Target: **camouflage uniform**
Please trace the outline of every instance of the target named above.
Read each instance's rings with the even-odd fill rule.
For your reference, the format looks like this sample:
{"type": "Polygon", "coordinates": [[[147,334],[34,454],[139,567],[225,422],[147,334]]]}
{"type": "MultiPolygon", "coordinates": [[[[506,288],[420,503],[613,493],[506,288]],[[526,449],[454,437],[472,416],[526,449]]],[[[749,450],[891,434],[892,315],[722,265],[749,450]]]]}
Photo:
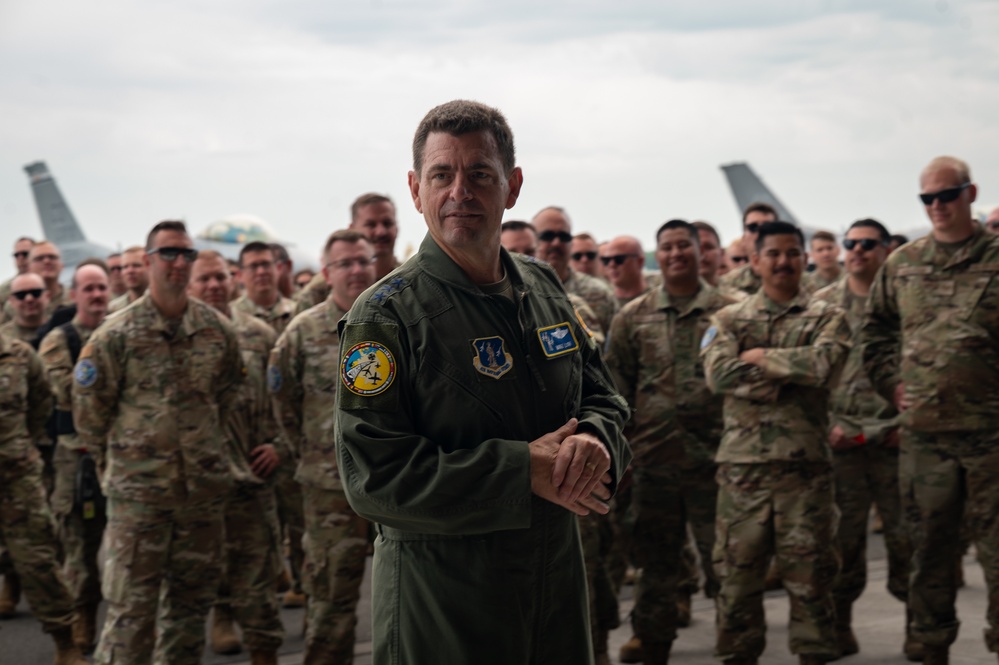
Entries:
{"type": "Polygon", "coordinates": [[[46,632],[65,632],[73,622],[72,598],[59,570],[58,544],[54,530],[54,522],[47,503],[41,476],[42,462],[34,443],[43,433],[52,408],[52,395],[41,362],[29,345],[0,334],[0,545],[8,551],[9,559],[20,578],[25,596],[46,632]]]}
{"type": "MultiPolygon", "coordinates": [[[[872,504],[876,503],[884,524],[884,536],[889,562],[888,591],[904,603],[907,596],[910,549],[907,534],[902,522],[898,479],[899,461],[898,447],[886,445],[886,439],[898,426],[896,408],[876,393],[863,367],[862,344],[855,343],[848,357],[839,383],[830,394],[830,425],[839,425],[846,437],[861,445],[833,451],[836,500],[840,513],[838,540],[841,563],[840,574],[833,591],[840,626],[849,627],[850,608],[866,587],[867,565],[866,559],[868,520],[872,504]]],[[[852,294],[845,278],[813,294],[813,298],[837,305],[846,312],[854,339],[858,337],[864,319],[865,297],[852,294]]]]}
{"type": "Polygon", "coordinates": [[[813,294],[824,288],[843,280],[844,275],[842,271],[835,277],[831,279],[825,277],[817,270],[803,274],[801,281],[801,287],[808,292],[813,294]]]}
{"type": "MultiPolygon", "coordinates": [[[[73,304],[69,297],[68,289],[59,284],[55,293],[49,292],[49,301],[44,309],[43,320],[48,320],[52,315],[60,306],[73,304]]],[[[1,301],[3,304],[3,316],[0,316],[0,323],[13,320],[15,316],[15,311],[8,298],[1,301]]]]}
{"type": "Polygon", "coordinates": [[[84,446],[100,452],[103,463],[102,485],[108,500],[108,523],[105,534],[105,565],[102,590],[109,607],[96,655],[97,663],[148,662],[155,647],[159,657],[171,664],[200,663],[204,646],[204,622],[220,580],[224,504],[233,483],[230,456],[223,427],[230,406],[237,399],[244,372],[236,336],[230,324],[205,304],[191,298],[181,319],[164,319],[148,293],[125,310],[106,320],[85,345],[74,372],[73,412],[76,428],[84,446]]]}
{"type": "Polygon", "coordinates": [[[123,309],[134,302],[136,299],[132,297],[131,292],[127,292],[111,300],[108,305],[108,315],[123,309]]]}
{"type": "Polygon", "coordinates": [[[282,645],[284,634],[274,587],[281,569],[280,536],[275,495],[271,483],[260,479],[250,470],[251,451],[259,445],[273,444],[281,455],[281,464],[290,466],[293,462],[281,447],[266,385],[267,360],[278,335],[271,328],[254,317],[233,309],[231,322],[237,336],[246,376],[241,392],[241,399],[229,410],[226,424],[233,461],[233,474],[236,480],[225,509],[224,582],[220,592],[220,602],[232,605],[234,618],[242,628],[244,641],[250,651],[274,652],[282,645]]]}
{"type": "Polygon", "coordinates": [[[837,573],[835,545],[836,516],[828,435],[828,397],[850,349],[850,329],[843,312],[832,304],[810,300],[803,290],[787,304],[777,304],[762,291],[717,313],[702,343],[707,382],[714,392],[724,394],[724,433],[717,457],[719,489],[714,563],[721,585],[718,601],[718,640],[715,655],[723,659],[759,657],[766,643],[762,599],[765,573],[770,557],[774,555],[790,600],[789,644],[793,653],[833,656],[838,654],[831,590],[837,573]],[[766,349],[762,367],[739,360],[740,353],[757,347],[766,349]]]}
{"type": "MultiPolygon", "coordinates": [[[[709,317],[723,307],[736,302],[702,281],[698,292],[690,298],[677,299],[659,287],[632,301],[614,318],[608,345],[607,363],[617,386],[631,407],[633,416],[624,430],[633,450],[634,480],[632,506],[635,521],[633,546],[636,564],[643,569],[633,613],[633,625],[643,647],[672,642],[676,638],[678,588],[682,571],[681,558],[687,536],[686,521],[689,517],[704,561],[710,561],[714,538],[715,507],[714,458],[722,432],[722,399],[708,391],[698,350],[699,342],[709,325],[709,317]]],[[[711,575],[707,586],[716,584],[711,575]]]]}
{"type": "Polygon", "coordinates": [[[759,276],[753,270],[751,264],[747,264],[726,274],[719,279],[719,287],[723,290],[730,290],[742,292],[748,295],[752,295],[758,292],[762,286],[762,282],[759,276]]]}
{"type": "Polygon", "coordinates": [[[604,281],[586,274],[568,268],[569,272],[568,278],[564,281],[563,286],[566,292],[579,296],[588,304],[595,314],[603,331],[609,331],[612,319],[619,309],[617,301],[610,286],[604,281]]]}
{"type": "MultiPolygon", "coordinates": [[[[69,427],[65,433],[59,433],[54,459],[55,476],[54,489],[50,500],[63,550],[63,571],[77,607],[94,607],[102,601],[100,575],[97,559],[106,522],[106,514],[103,503],[97,501],[89,511],[75,505],[74,498],[77,474],[82,456],[89,451],[86,446],[69,427]]],[[[65,332],[58,326],[48,334],[41,343],[39,353],[54,393],[58,420],[68,419],[72,423],[72,388],[74,363],[65,332]]],[[[93,331],[75,319],[71,322],[80,338],[81,345],[86,344],[93,331]]]]}
{"type": "Polygon", "coordinates": [[[37,335],[38,327],[32,328],[22,327],[13,320],[10,320],[0,326],[0,333],[6,336],[10,339],[17,339],[31,345],[37,335]]]}
{"type": "Polygon", "coordinates": [[[295,303],[294,316],[295,316],[325,301],[331,291],[324,275],[320,272],[314,276],[310,282],[298,293],[295,299],[295,303]]]}
{"type": "MultiPolygon", "coordinates": [[[[301,486],[294,478],[294,464],[281,464],[275,471],[271,480],[276,495],[279,521],[287,538],[293,582],[293,591],[298,594],[302,593],[301,570],[304,558],[302,540],[304,533],[303,495],[301,486]]],[[[241,311],[251,315],[266,323],[279,335],[285,330],[296,313],[296,302],[281,295],[273,307],[265,308],[257,305],[245,294],[230,304],[232,312],[241,311]]]]}
{"type": "Polygon", "coordinates": [[[999,469],[999,300],[999,237],[977,225],[971,238],[957,246],[940,244],[930,235],[908,243],[890,255],[873,284],[862,334],[865,366],[879,394],[891,400],[900,381],[910,405],[901,415],[900,479],[903,507],[912,529],[913,553],[909,592],[913,636],[928,646],[947,646],[955,640],[959,626],[954,607],[962,514],[967,510],[975,531],[978,559],[983,568],[989,592],[985,639],[990,651],[999,651],[999,494],[994,486],[999,469]]]}
{"type": "Polygon", "coordinates": [[[309,596],[305,664],[352,663],[355,638],[356,612],[367,549],[367,525],[348,505],[337,467],[333,426],[336,413],[336,389],[339,373],[339,339],[337,324],[344,314],[329,297],[326,301],[297,316],[272,351],[268,375],[273,407],[284,437],[299,456],[295,479],[302,484],[305,501],[305,523],[303,585],[309,596]]]}

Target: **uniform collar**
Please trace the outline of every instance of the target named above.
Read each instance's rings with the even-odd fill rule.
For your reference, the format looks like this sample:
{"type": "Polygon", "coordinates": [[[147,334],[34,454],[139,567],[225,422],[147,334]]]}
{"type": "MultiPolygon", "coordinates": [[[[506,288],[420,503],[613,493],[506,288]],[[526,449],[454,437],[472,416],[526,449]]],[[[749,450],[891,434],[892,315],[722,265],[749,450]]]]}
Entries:
{"type": "Polygon", "coordinates": [[[780,315],[788,312],[801,311],[807,308],[810,298],[809,294],[799,285],[799,290],[795,297],[788,302],[783,304],[775,302],[766,295],[762,287],[757,293],[752,296],[755,300],[753,304],[756,309],[760,311],[764,311],[771,314],[780,315]]]}
{"type": "MultiPolygon", "coordinates": [[[[417,256],[418,262],[426,272],[438,279],[468,292],[482,296],[486,295],[482,291],[457,264],[436,242],[429,233],[424,238],[417,256]]],[[[523,292],[527,290],[522,275],[515,262],[506,249],[500,246],[500,257],[505,273],[509,277],[516,292],[523,292]]]]}
{"type": "Polygon", "coordinates": [[[976,224],[970,238],[956,251],[948,257],[945,252],[941,249],[940,244],[930,232],[929,241],[926,246],[926,254],[921,258],[927,263],[933,264],[945,261],[941,267],[947,269],[968,262],[974,263],[980,259],[991,237],[981,224],[976,224]]]}
{"type": "Polygon", "coordinates": [[[711,298],[714,293],[714,288],[703,279],[699,279],[699,287],[692,300],[688,302],[685,308],[681,310],[673,303],[673,299],[667,291],[664,284],[661,288],[657,289],[656,304],[656,309],[672,309],[677,310],[681,317],[699,310],[703,311],[709,307],[711,298]]]}
{"type": "MultiPolygon", "coordinates": [[[[164,316],[155,304],[148,291],[136,301],[135,307],[146,319],[148,329],[160,332],[167,337],[172,333],[168,318],[164,316]]],[[[180,325],[177,329],[177,336],[188,337],[207,327],[203,317],[195,315],[194,311],[196,304],[194,299],[189,298],[186,309],[182,315],[180,325]]]]}

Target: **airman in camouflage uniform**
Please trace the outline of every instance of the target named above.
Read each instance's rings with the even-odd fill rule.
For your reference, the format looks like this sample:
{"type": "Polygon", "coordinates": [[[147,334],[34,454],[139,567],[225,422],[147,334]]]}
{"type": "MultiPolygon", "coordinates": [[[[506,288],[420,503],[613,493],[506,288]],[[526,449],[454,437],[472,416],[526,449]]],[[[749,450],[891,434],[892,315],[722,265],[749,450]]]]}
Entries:
{"type": "Polygon", "coordinates": [[[11,292],[14,278],[27,272],[29,268],[29,259],[30,251],[35,242],[34,240],[26,236],[22,236],[17,239],[14,244],[13,251],[17,272],[14,276],[0,284],[0,324],[4,323],[6,319],[4,307],[11,292]]]}
{"type": "MultiPolygon", "coordinates": [[[[749,255],[753,252],[761,224],[772,221],[776,221],[778,217],[776,210],[767,203],[753,203],[745,209],[743,216],[743,226],[744,232],[741,240],[743,251],[749,255]]],[[[722,277],[719,283],[721,288],[734,291],[740,291],[749,295],[755,294],[761,288],[762,282],[760,277],[750,262],[742,266],[734,269],[722,277]]]]}
{"type": "MultiPolygon", "coordinates": [[[[282,296],[278,290],[276,256],[270,245],[260,242],[251,242],[244,246],[239,254],[240,278],[245,288],[245,293],[231,304],[233,311],[241,311],[256,317],[268,325],[279,335],[286,329],[296,312],[296,302],[282,296]]],[[[273,480],[278,507],[279,520],[287,540],[292,581],[292,587],[285,596],[284,603],[285,607],[298,607],[305,603],[302,586],[301,572],[304,556],[302,541],[304,534],[303,496],[300,484],[294,480],[294,464],[278,465],[273,480]]]]}
{"type": "Polygon", "coordinates": [[[850,330],[843,311],[834,305],[810,299],[799,287],[805,258],[803,237],[797,228],[781,221],[762,224],[752,262],[764,284],[760,292],[717,313],[701,344],[707,381],[712,391],[724,395],[724,433],[717,456],[719,489],[714,560],[719,579],[717,656],[730,663],[755,663],[766,643],[761,593],[768,560],[773,554],[791,602],[789,644],[803,665],[823,662],[838,655],[831,590],[837,571],[835,533],[837,520],[828,436],[828,397],[850,349],[850,330]]]}
{"type": "Polygon", "coordinates": [[[271,328],[251,315],[230,308],[228,299],[231,277],[224,258],[215,251],[202,251],[193,265],[188,294],[205,302],[229,319],[236,333],[246,375],[238,402],[229,410],[226,426],[231,453],[235,483],[225,508],[225,538],[222,582],[213,613],[211,644],[216,653],[236,653],[242,648],[232,622],[239,624],[255,665],[273,662],[284,637],[274,585],[281,568],[279,529],[274,491],[268,479],[282,460],[290,466],[291,460],[279,453],[278,433],[266,387],[267,360],[277,336],[271,328]]]}
{"type": "Polygon", "coordinates": [[[74,618],[72,598],[59,570],[58,544],[54,531],[54,522],[47,503],[41,475],[42,463],[34,443],[43,433],[52,408],[52,395],[41,362],[29,345],[0,334],[0,546],[5,547],[22,583],[25,596],[46,632],[52,634],[57,646],[56,664],[85,665],[85,661],[73,643],[71,628],[74,618]]]}
{"type": "Polygon", "coordinates": [[[999,304],[999,236],[987,232],[973,219],[971,207],[977,195],[967,164],[951,156],[934,159],[920,174],[921,197],[932,226],[931,234],[907,244],[891,254],[873,284],[862,334],[865,366],[877,391],[901,410],[900,482],[905,514],[911,525],[913,553],[909,592],[913,636],[925,645],[925,663],[945,663],[959,626],[954,607],[962,515],[967,511],[975,530],[978,559],[984,571],[989,594],[985,640],[990,651],[999,652],[999,496],[994,483],[999,470],[999,304]]]}
{"type": "MultiPolygon", "coordinates": [[[[867,579],[866,551],[869,513],[875,500],[884,524],[884,536],[889,566],[888,591],[904,603],[907,597],[910,549],[902,522],[898,481],[898,425],[896,408],[876,393],[863,367],[861,344],[856,343],[851,350],[839,383],[830,394],[830,443],[832,447],[837,506],[840,512],[838,539],[841,568],[833,593],[836,606],[837,632],[842,655],[856,654],[859,648],[851,626],[852,604],[862,595],[867,579]]],[[[866,298],[875,275],[887,256],[888,231],[876,220],[861,220],[852,224],[845,237],[847,275],[839,281],[814,293],[814,299],[832,303],[844,310],[856,342],[863,322],[866,298]]],[[[916,647],[907,642],[907,653],[916,647]]]]}
{"type": "Polygon", "coordinates": [[[12,315],[10,320],[0,325],[0,332],[13,339],[18,339],[29,344],[33,343],[40,328],[47,318],[45,311],[48,307],[49,299],[44,280],[38,275],[33,273],[16,276],[12,282],[12,289],[5,301],[11,308],[12,315]],[[41,296],[32,295],[36,290],[41,290],[41,296]]]}
{"type": "Polygon", "coordinates": [[[91,464],[92,456],[76,434],[72,418],[72,394],[73,372],[78,355],[96,327],[104,320],[108,306],[109,282],[107,274],[98,265],[83,265],[76,270],[69,294],[78,309],[72,321],[55,328],[42,340],[39,353],[55,396],[57,445],[54,455],[54,489],[50,500],[63,550],[63,571],[75,603],[78,619],[74,627],[74,640],[83,652],[91,652],[94,646],[97,608],[102,599],[97,559],[106,522],[106,514],[103,497],[76,498],[82,489],[77,481],[82,465],[91,464]]]}
{"type": "Polygon", "coordinates": [[[132,246],[122,251],[122,278],[127,289],[125,293],[109,302],[108,312],[113,313],[125,308],[145,293],[148,285],[148,275],[143,259],[146,250],[140,246],[132,246]]]}
{"type": "Polygon", "coordinates": [[[273,407],[284,437],[299,454],[295,479],[302,484],[305,501],[305,540],[304,587],[309,597],[305,664],[352,663],[356,614],[367,549],[367,523],[353,511],[346,499],[337,466],[333,427],[336,410],[336,389],[340,358],[337,325],[358,295],[375,281],[373,249],[358,231],[344,230],[333,233],[325,247],[323,273],[332,285],[329,299],[295,318],[272,352],[268,371],[273,407]]]}
{"type": "Polygon", "coordinates": [[[150,269],[150,290],[130,307],[108,320],[93,333],[74,370],[73,411],[75,425],[83,445],[99,452],[104,465],[103,486],[109,516],[104,541],[106,555],[102,589],[108,609],[95,660],[102,665],[120,662],[149,663],[155,647],[159,661],[176,665],[200,663],[204,647],[204,620],[216,593],[220,572],[224,505],[233,481],[224,425],[230,406],[237,400],[244,373],[237,338],[230,324],[206,304],[187,297],[186,289],[195,252],[183,222],[168,221],[157,224],[149,234],[146,262],[150,269]]]}
{"type": "MultiPolygon", "coordinates": [[[[634,480],[632,507],[634,518],[633,548],[636,564],[642,568],[632,619],[646,665],[667,662],[678,624],[677,603],[681,569],[681,556],[687,537],[686,523],[689,518],[703,559],[710,561],[714,539],[716,492],[714,458],[722,433],[722,398],[708,391],[698,349],[712,314],[738,300],[724,295],[699,278],[700,259],[697,230],[685,221],[671,220],[658,229],[656,254],[665,284],[631,301],[613,320],[606,361],[619,390],[633,410],[624,432],[632,447],[634,480]]],[[[713,578],[708,580],[708,588],[718,584],[713,578]]]]}

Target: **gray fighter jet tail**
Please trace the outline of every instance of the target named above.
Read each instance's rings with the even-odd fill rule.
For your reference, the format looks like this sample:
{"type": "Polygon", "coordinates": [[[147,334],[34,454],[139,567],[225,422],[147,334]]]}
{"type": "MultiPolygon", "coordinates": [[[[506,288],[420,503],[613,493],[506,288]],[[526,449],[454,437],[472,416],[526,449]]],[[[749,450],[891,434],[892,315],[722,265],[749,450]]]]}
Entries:
{"type": "Polygon", "coordinates": [[[737,205],[739,218],[741,219],[744,211],[750,204],[758,202],[768,203],[776,209],[781,220],[790,222],[800,226],[797,219],[769,189],[747,163],[737,162],[721,166],[737,205]]]}

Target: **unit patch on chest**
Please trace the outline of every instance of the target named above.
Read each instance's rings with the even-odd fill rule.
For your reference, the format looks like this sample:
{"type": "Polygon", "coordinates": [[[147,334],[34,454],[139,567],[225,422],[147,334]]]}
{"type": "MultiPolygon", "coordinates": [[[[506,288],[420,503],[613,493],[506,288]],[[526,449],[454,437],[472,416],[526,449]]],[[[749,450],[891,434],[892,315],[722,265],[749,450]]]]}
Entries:
{"type": "Polygon", "coordinates": [[[503,338],[498,336],[484,338],[478,338],[470,342],[474,350],[472,363],[474,368],[483,375],[498,379],[508,372],[513,366],[512,358],[506,350],[503,338]]]}
{"type": "Polygon", "coordinates": [[[564,322],[538,329],[537,333],[540,341],[544,355],[548,358],[553,358],[577,351],[579,347],[569,322],[564,322]]]}

